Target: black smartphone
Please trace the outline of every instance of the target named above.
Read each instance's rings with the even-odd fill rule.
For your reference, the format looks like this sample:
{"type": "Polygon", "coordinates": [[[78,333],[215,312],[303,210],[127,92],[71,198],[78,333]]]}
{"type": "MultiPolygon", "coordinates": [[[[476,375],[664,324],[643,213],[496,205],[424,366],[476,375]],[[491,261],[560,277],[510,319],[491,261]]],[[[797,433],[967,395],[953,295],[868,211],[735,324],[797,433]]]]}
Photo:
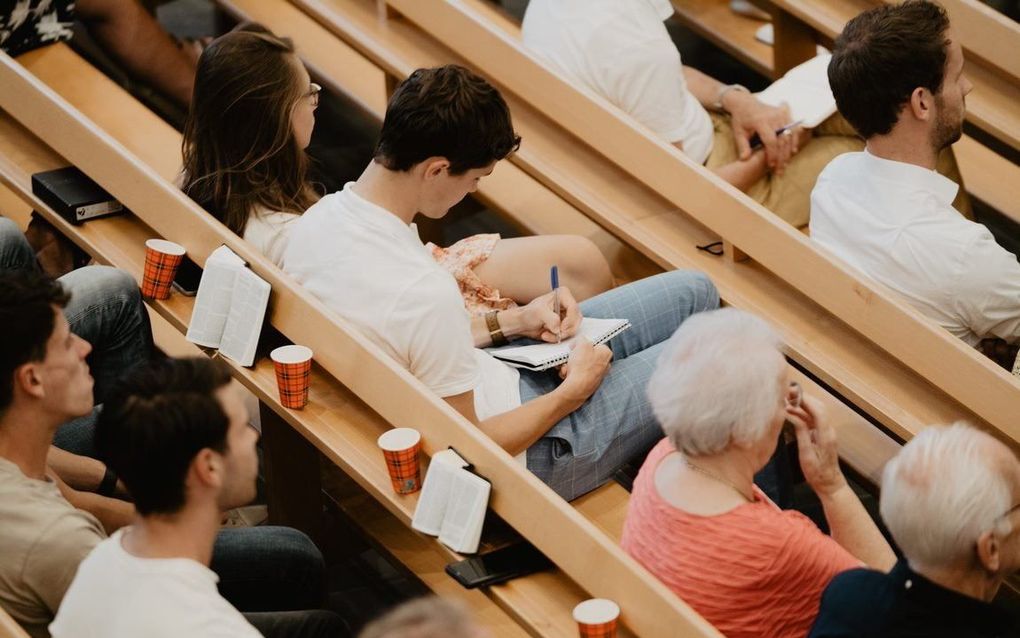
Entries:
{"type": "Polygon", "coordinates": [[[481,555],[446,565],[446,572],[467,589],[496,584],[553,567],[552,562],[530,543],[523,542],[512,545],[481,555]]]}
{"type": "Polygon", "coordinates": [[[172,284],[174,289],[186,296],[193,296],[197,294],[198,288],[202,274],[202,269],[186,255],[183,260],[178,269],[172,284]]]}

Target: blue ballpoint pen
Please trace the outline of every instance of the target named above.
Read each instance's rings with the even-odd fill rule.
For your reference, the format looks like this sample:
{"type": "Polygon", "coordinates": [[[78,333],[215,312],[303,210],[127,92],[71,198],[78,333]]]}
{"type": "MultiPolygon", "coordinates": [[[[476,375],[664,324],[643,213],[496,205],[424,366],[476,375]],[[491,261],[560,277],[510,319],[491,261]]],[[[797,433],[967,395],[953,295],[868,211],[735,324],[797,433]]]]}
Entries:
{"type": "MultiPolygon", "coordinates": [[[[560,304],[558,292],[559,285],[558,276],[558,266],[553,265],[550,271],[551,285],[553,293],[554,312],[558,318],[560,316],[560,304]]],[[[558,330],[557,335],[557,344],[561,341],[560,333],[558,330]]]]}

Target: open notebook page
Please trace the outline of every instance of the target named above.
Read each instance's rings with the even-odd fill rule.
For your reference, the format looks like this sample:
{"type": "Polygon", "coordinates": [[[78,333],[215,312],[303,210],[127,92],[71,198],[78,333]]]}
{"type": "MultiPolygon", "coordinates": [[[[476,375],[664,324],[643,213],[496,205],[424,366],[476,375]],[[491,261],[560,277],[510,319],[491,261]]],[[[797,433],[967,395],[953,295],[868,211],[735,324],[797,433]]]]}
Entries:
{"type": "Polygon", "coordinates": [[[582,336],[595,345],[604,343],[630,326],[626,319],[608,319],[584,317],[576,335],[559,343],[539,343],[521,346],[508,346],[487,349],[488,353],[510,365],[536,370],[541,370],[566,362],[575,341],[582,336]]]}

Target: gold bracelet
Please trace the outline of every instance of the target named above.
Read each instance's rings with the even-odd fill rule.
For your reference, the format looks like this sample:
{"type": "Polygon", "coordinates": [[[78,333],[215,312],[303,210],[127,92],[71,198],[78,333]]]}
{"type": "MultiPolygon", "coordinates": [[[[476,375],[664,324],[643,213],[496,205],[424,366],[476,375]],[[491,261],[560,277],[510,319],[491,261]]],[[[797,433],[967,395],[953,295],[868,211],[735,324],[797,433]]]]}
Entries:
{"type": "Polygon", "coordinates": [[[509,342],[501,330],[497,316],[499,311],[493,310],[485,313],[485,320],[492,345],[497,347],[505,345],[509,342]]]}

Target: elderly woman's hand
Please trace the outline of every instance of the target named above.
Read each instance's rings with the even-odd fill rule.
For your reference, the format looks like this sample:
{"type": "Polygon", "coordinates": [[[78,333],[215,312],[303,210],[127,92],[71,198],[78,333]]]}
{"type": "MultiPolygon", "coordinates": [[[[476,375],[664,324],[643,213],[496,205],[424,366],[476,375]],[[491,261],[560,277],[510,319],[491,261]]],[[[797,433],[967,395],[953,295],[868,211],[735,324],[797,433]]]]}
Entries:
{"type": "Polygon", "coordinates": [[[806,481],[819,496],[831,495],[846,485],[846,481],[839,466],[836,433],[826,419],[821,403],[812,397],[805,395],[798,407],[787,407],[788,420],[794,425],[798,442],[800,464],[806,481]]]}

